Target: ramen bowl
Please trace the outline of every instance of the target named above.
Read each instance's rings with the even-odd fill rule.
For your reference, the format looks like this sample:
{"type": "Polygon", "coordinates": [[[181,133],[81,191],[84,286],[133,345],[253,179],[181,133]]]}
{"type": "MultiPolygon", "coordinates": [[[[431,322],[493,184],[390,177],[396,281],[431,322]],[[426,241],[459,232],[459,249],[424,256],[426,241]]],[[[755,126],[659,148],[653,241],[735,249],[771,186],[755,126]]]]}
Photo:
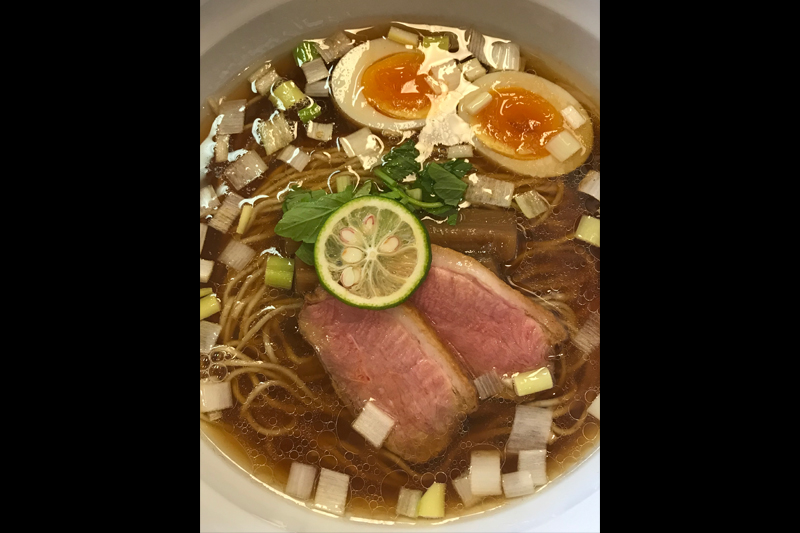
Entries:
{"type": "MultiPolygon", "coordinates": [[[[425,0],[372,0],[280,1],[201,0],[200,21],[200,107],[204,107],[209,96],[224,93],[225,87],[235,83],[237,74],[262,59],[288,54],[302,39],[324,37],[339,29],[361,28],[393,21],[475,28],[490,35],[502,36],[541,56],[559,79],[565,80],[570,89],[599,105],[599,1],[463,0],[449,2],[425,0]]],[[[201,514],[201,530],[232,531],[407,531],[425,529],[448,531],[531,531],[568,515],[590,496],[599,497],[600,461],[599,445],[584,455],[566,471],[534,495],[508,500],[499,508],[454,519],[420,520],[415,526],[357,518],[336,518],[298,504],[236,465],[235,450],[217,448],[211,436],[200,429],[200,455],[201,503],[208,507],[201,514]]],[[[591,507],[596,515],[585,521],[587,528],[599,531],[599,509],[591,507]]],[[[201,108],[201,120],[209,112],[201,108]]]]}

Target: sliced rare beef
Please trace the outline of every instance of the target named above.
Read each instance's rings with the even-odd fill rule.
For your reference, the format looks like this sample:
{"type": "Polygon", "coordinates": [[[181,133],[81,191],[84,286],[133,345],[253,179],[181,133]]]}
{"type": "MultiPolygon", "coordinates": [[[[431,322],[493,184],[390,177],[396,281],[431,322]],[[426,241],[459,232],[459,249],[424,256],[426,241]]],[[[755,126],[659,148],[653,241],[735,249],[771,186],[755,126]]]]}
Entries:
{"type": "Polygon", "coordinates": [[[410,301],[427,317],[441,339],[452,346],[461,357],[464,364],[475,377],[495,369],[499,375],[535,369],[545,365],[552,346],[566,338],[566,331],[553,314],[509,286],[476,260],[447,248],[432,245],[432,264],[426,279],[411,297],[410,301]]]}
{"type": "Polygon", "coordinates": [[[448,445],[462,418],[477,408],[477,397],[475,389],[458,362],[440,341],[427,322],[412,306],[405,304],[390,309],[377,311],[351,307],[332,297],[320,288],[306,299],[306,304],[298,316],[299,331],[316,350],[338,393],[355,416],[370,398],[397,422],[384,444],[387,448],[408,461],[423,462],[437,455],[448,445]]]}

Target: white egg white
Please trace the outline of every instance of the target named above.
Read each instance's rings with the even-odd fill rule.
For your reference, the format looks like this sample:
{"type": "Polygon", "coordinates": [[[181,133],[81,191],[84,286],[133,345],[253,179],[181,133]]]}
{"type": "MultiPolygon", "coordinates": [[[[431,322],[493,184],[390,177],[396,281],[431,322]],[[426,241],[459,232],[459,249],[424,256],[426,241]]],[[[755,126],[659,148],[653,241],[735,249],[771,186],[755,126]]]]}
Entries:
{"type": "Polygon", "coordinates": [[[361,80],[365,69],[377,61],[393,54],[416,49],[409,45],[404,45],[385,39],[374,39],[355,47],[342,57],[332,73],[330,84],[332,96],[339,110],[352,121],[360,125],[379,130],[402,131],[420,129],[425,125],[425,119],[409,120],[395,119],[384,114],[371,106],[365,98],[361,89],[361,80]]]}
{"type": "MultiPolygon", "coordinates": [[[[582,148],[562,162],[550,155],[534,160],[525,160],[513,159],[490,148],[480,140],[477,135],[473,135],[472,142],[477,152],[511,171],[535,177],[551,177],[566,174],[583,164],[591,152],[593,141],[593,130],[589,114],[577,100],[566,90],[543,78],[529,73],[512,71],[489,73],[474,81],[474,86],[478,89],[462,99],[458,109],[459,116],[472,125],[472,116],[462,108],[482,92],[494,88],[519,87],[544,97],[558,112],[571,105],[588,120],[577,129],[569,129],[565,121],[564,126],[581,143],[582,148]]],[[[477,128],[472,126],[473,134],[477,128]]]]}

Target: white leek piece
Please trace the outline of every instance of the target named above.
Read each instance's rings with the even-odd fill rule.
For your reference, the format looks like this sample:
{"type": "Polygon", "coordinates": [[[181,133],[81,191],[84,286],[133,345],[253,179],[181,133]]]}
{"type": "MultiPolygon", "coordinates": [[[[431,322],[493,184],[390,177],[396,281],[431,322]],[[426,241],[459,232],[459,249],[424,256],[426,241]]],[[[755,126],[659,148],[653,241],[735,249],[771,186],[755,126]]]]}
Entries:
{"type": "Polygon", "coordinates": [[[243,197],[235,193],[229,193],[215,213],[213,217],[208,221],[208,225],[216,230],[224,233],[228,231],[234,221],[239,215],[241,209],[239,204],[243,201],[243,197]]]}
{"type": "Polygon", "coordinates": [[[301,68],[305,75],[307,83],[312,83],[320,80],[324,80],[328,78],[329,72],[322,58],[317,58],[310,61],[306,62],[301,65],[301,68]]]}
{"type": "Polygon", "coordinates": [[[217,134],[216,137],[216,141],[214,150],[215,154],[215,162],[220,163],[224,163],[228,161],[229,139],[230,135],[225,135],[217,134]]]}
{"type": "Polygon", "coordinates": [[[200,298],[200,320],[203,320],[217,313],[221,310],[220,300],[216,297],[217,296],[213,293],[206,296],[200,298]]]}
{"type": "Polygon", "coordinates": [[[551,138],[545,146],[545,149],[555,158],[559,161],[562,162],[566,160],[581,149],[582,147],[581,143],[570,133],[566,130],[563,130],[551,138]]]}
{"type": "Polygon", "coordinates": [[[353,429],[361,435],[376,448],[380,448],[391,430],[395,424],[395,420],[379,408],[371,401],[366,403],[364,408],[352,424],[353,429]]]}
{"type": "Polygon", "coordinates": [[[600,219],[586,215],[582,215],[575,233],[575,237],[588,243],[595,246],[600,247],[600,219]]]}
{"type": "Polygon", "coordinates": [[[213,270],[214,262],[215,261],[207,260],[200,258],[200,283],[206,283],[210,277],[213,270]]]}
{"type": "Polygon", "coordinates": [[[295,461],[291,465],[285,492],[288,495],[302,500],[306,500],[310,499],[317,473],[317,467],[307,464],[300,463],[295,461]]]}
{"type": "Polygon", "coordinates": [[[468,188],[465,192],[464,200],[476,204],[493,205],[503,207],[510,207],[514,189],[514,183],[491,178],[477,174],[473,174],[467,177],[468,188]]]}
{"type": "Polygon", "coordinates": [[[282,78],[273,70],[271,70],[251,84],[253,91],[263,96],[267,96],[271,95],[273,85],[282,78]]]}
{"type": "Polygon", "coordinates": [[[487,58],[485,52],[485,38],[482,33],[470,28],[465,34],[468,50],[477,58],[480,63],[488,64],[487,58]]]}
{"type": "Polygon", "coordinates": [[[447,149],[447,156],[449,159],[466,158],[473,157],[473,149],[471,145],[467,144],[462,144],[458,145],[450,146],[447,149]]]}
{"type": "Polygon", "coordinates": [[[240,157],[224,170],[223,177],[229,181],[237,191],[262,175],[267,170],[267,165],[255,151],[251,150],[240,157]]]}
{"type": "Polygon", "coordinates": [[[546,465],[547,449],[537,449],[535,450],[520,450],[518,456],[518,471],[526,471],[530,472],[533,484],[537,486],[545,485],[547,481],[546,465]]]}
{"type": "Polygon", "coordinates": [[[200,217],[206,216],[212,213],[220,204],[220,202],[214,189],[210,184],[200,189],[200,217]]]}
{"type": "Polygon", "coordinates": [[[465,79],[472,82],[485,75],[487,72],[481,63],[477,58],[473,58],[459,65],[465,79]]]}
{"type": "Polygon", "coordinates": [[[236,231],[236,233],[240,234],[244,234],[247,230],[249,226],[253,210],[253,204],[243,204],[241,211],[239,221],[236,231]]]}
{"type": "Polygon", "coordinates": [[[361,162],[364,169],[369,170],[380,162],[380,157],[384,147],[380,138],[372,133],[368,126],[361,129],[345,137],[340,137],[339,140],[341,146],[349,157],[358,157],[361,162]]]}
{"type": "Polygon", "coordinates": [[[515,391],[518,396],[523,396],[550,389],[554,386],[552,376],[548,368],[543,367],[538,369],[517,374],[513,378],[513,383],[515,391]]]}
{"type": "Polygon", "coordinates": [[[396,508],[399,515],[407,516],[413,518],[417,518],[418,514],[418,505],[423,493],[421,490],[409,489],[401,486],[399,494],[396,508]]]}
{"type": "Polygon", "coordinates": [[[486,91],[476,91],[471,96],[465,97],[466,102],[462,103],[464,111],[472,115],[474,115],[478,113],[490,103],[492,99],[492,95],[486,91]]]}
{"type": "Polygon", "coordinates": [[[579,185],[578,190],[595,198],[599,201],[600,199],[600,172],[593,170],[588,172],[579,185]]]}
{"type": "Polygon", "coordinates": [[[442,94],[444,91],[444,84],[438,80],[431,76],[425,76],[425,80],[428,85],[435,94],[438,95],[442,94]]]}
{"type": "Polygon", "coordinates": [[[498,394],[503,390],[504,386],[500,378],[493,368],[491,371],[476,378],[474,382],[476,388],[480,399],[483,400],[498,394]]]}
{"type": "Polygon", "coordinates": [[[213,382],[206,380],[200,380],[200,412],[203,413],[222,410],[233,406],[233,397],[231,391],[230,382],[213,382]]]}
{"type": "Polygon", "coordinates": [[[552,409],[523,404],[517,406],[511,432],[506,447],[508,453],[515,453],[524,449],[545,449],[550,435],[553,416],[552,409]]]}
{"type": "Polygon", "coordinates": [[[478,502],[481,498],[472,494],[471,487],[471,479],[469,473],[467,472],[452,481],[453,485],[463,504],[464,508],[468,508],[478,502]]]}
{"type": "Polygon", "coordinates": [[[261,121],[259,125],[259,132],[262,144],[266,150],[266,154],[270,155],[285,147],[295,139],[296,135],[296,128],[288,122],[282,112],[276,112],[267,120],[261,121]]]}
{"type": "Polygon", "coordinates": [[[594,401],[590,405],[588,409],[588,413],[596,418],[600,421],[600,395],[599,392],[594,401]]]}
{"type": "Polygon", "coordinates": [[[449,60],[449,61],[436,65],[431,68],[431,74],[434,78],[447,86],[451,90],[455,90],[460,85],[461,79],[461,72],[455,60],[449,60]]]}
{"type": "Polygon", "coordinates": [[[292,80],[287,80],[273,86],[272,92],[269,98],[272,103],[281,110],[290,109],[295,106],[307,103],[307,97],[292,80]]]}
{"type": "Polygon", "coordinates": [[[471,452],[470,467],[470,488],[473,495],[477,496],[502,495],[501,472],[501,461],[500,452],[495,450],[479,450],[471,452]]]}
{"type": "Polygon", "coordinates": [[[200,320],[200,354],[208,354],[211,349],[215,346],[219,334],[221,330],[221,325],[206,321],[207,320],[200,320]]]}
{"type": "Polygon", "coordinates": [[[580,349],[585,354],[591,353],[600,342],[600,314],[592,314],[578,331],[572,339],[572,343],[580,349]]]}
{"type": "Polygon", "coordinates": [[[264,76],[273,70],[272,66],[270,62],[266,62],[266,63],[257,69],[252,73],[248,77],[248,82],[252,83],[264,76]]]}
{"type": "Polygon", "coordinates": [[[348,186],[352,185],[352,176],[348,173],[339,173],[336,178],[336,190],[340,193],[344,191],[348,186]]]}
{"type": "Polygon", "coordinates": [[[202,253],[203,248],[205,239],[207,234],[207,230],[208,228],[207,224],[201,222],[200,225],[200,253],[202,253]]]}
{"type": "Polygon", "coordinates": [[[502,475],[502,481],[503,491],[506,498],[513,498],[535,493],[535,488],[530,471],[523,470],[502,475]]]}
{"type": "Polygon", "coordinates": [[[346,474],[341,473],[325,468],[321,468],[314,501],[315,506],[320,509],[338,515],[343,515],[348,493],[350,476],[346,474]]]}
{"type": "Polygon", "coordinates": [[[223,117],[218,127],[217,134],[236,134],[241,133],[244,129],[244,122],[247,99],[224,101],[220,106],[220,113],[223,117]]]}
{"type": "Polygon", "coordinates": [[[576,129],[583,125],[586,121],[586,119],[574,106],[570,105],[560,111],[563,118],[572,129],[576,129]]]}
{"type": "Polygon", "coordinates": [[[314,43],[317,50],[320,55],[326,63],[330,63],[336,59],[341,57],[353,47],[353,41],[349,38],[342,31],[338,31],[320,43],[314,43]]]}
{"type": "Polygon", "coordinates": [[[434,482],[426,491],[421,498],[418,505],[418,516],[425,518],[440,518],[444,517],[445,507],[445,489],[446,487],[444,483],[438,483],[434,482]]]}
{"type": "Polygon", "coordinates": [[[256,254],[256,251],[245,244],[232,239],[227,244],[218,257],[218,261],[236,270],[241,270],[245,268],[256,254]]]}
{"type": "Polygon", "coordinates": [[[524,215],[530,219],[538,216],[548,211],[550,206],[548,201],[540,194],[535,190],[531,190],[517,196],[513,199],[517,204],[524,215]]]}
{"type": "Polygon", "coordinates": [[[310,138],[322,141],[329,141],[332,139],[333,129],[333,124],[326,124],[309,121],[306,125],[306,135],[310,138]]]}
{"type": "Polygon", "coordinates": [[[310,161],[310,155],[301,149],[290,144],[278,155],[278,159],[287,163],[299,172],[303,170],[310,161]]]}
{"type": "Polygon", "coordinates": [[[388,39],[401,44],[417,47],[419,43],[419,34],[414,33],[392,26],[387,33],[387,39],[388,39]]]}
{"type": "Polygon", "coordinates": [[[520,51],[519,46],[514,43],[508,42],[495,42],[492,46],[492,65],[496,71],[518,71],[520,68],[520,51]]]}
{"type": "Polygon", "coordinates": [[[304,91],[307,96],[316,98],[321,97],[330,97],[330,88],[327,79],[310,83],[308,83],[305,87],[304,91]]]}

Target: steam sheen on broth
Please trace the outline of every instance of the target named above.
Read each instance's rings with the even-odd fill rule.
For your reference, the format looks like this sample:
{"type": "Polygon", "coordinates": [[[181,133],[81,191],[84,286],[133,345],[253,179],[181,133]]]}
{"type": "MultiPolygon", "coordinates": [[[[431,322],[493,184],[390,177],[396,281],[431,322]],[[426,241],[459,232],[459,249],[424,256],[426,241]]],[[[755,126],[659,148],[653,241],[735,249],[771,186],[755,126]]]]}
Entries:
{"type": "MultiPolygon", "coordinates": [[[[600,421],[587,411],[599,393],[599,341],[588,349],[575,339],[582,326],[599,321],[600,249],[574,237],[580,218],[585,215],[599,218],[599,200],[577,190],[589,171],[600,171],[600,119],[598,106],[573,88],[534,53],[522,51],[523,70],[566,88],[589,113],[591,146],[584,161],[568,173],[544,178],[513,172],[477,151],[467,160],[478,174],[514,184],[514,196],[534,189],[549,203],[546,213],[530,219],[514,207],[470,206],[463,202],[458,224],[470,224],[468,211],[480,208],[490,218],[504,215],[515,217],[517,245],[512,254],[500,254],[489,229],[476,225],[474,240],[465,242],[434,229],[448,224],[439,217],[422,215],[433,241],[476,258],[511,286],[555,314],[570,336],[556,346],[548,361],[555,386],[522,398],[508,392],[479,402],[476,412],[461,415],[459,432],[442,453],[425,463],[411,464],[384,448],[376,449],[351,427],[355,418],[337,395],[329,376],[311,345],[299,334],[297,317],[306,291],[272,288],[264,284],[265,260],[270,256],[293,257],[299,244],[275,234],[275,226],[283,214],[280,204],[290,185],[336,192],[336,175],[350,174],[354,179],[380,181],[354,157],[348,157],[337,139],[360,130],[335,104],[332,97],[313,98],[322,110],[313,122],[333,125],[332,140],[324,142],[309,138],[301,124],[292,145],[311,153],[310,162],[299,172],[266,151],[253,134],[253,122],[268,120],[276,109],[269,97],[256,94],[246,77],[264,61],[245,72],[209,102],[200,129],[200,143],[214,141],[211,125],[225,101],[247,100],[242,133],[229,135],[228,162],[207,161],[203,185],[210,182],[220,199],[234,191],[253,207],[248,227],[238,235],[236,220],[226,233],[209,228],[201,248],[201,259],[215,262],[209,278],[200,288],[210,288],[221,302],[220,311],[205,319],[222,327],[213,349],[200,356],[200,380],[230,382],[235,405],[211,415],[201,413],[201,428],[211,441],[246,471],[276,491],[284,491],[293,461],[325,468],[350,475],[346,515],[385,521],[414,520],[397,514],[398,493],[402,487],[424,491],[435,482],[446,484],[445,518],[463,516],[500,506],[507,500],[502,496],[489,496],[466,509],[451,482],[469,470],[471,452],[479,450],[499,450],[503,474],[517,471],[517,457],[505,451],[518,403],[553,408],[552,434],[546,450],[548,483],[568,471],[599,446],[600,421]],[[255,151],[268,167],[258,178],[235,191],[223,175],[233,160],[245,151],[255,151]],[[231,239],[248,245],[257,253],[244,269],[235,270],[217,261],[231,239]]],[[[346,33],[358,44],[385,37],[392,25],[424,36],[451,35],[448,53],[463,63],[470,55],[463,46],[464,29],[392,23],[346,33]]],[[[306,86],[305,73],[288,54],[268,58],[275,72],[302,88],[306,86]]],[[[419,131],[374,131],[387,151],[407,139],[420,140],[419,131]]],[[[313,267],[298,266],[294,278],[298,287],[306,273],[313,284],[313,267]]],[[[436,144],[428,159],[447,160],[446,147],[436,144]]],[[[369,103],[376,103],[383,96],[367,90],[369,103]]],[[[530,153],[543,151],[526,140],[530,153]]],[[[286,116],[297,120],[297,111],[288,110],[286,116]]],[[[206,223],[218,211],[200,217],[206,223]]],[[[412,98],[416,117],[420,103],[412,98]]],[[[423,59],[408,53],[416,63],[423,59]]],[[[560,124],[561,116],[548,118],[560,124]]],[[[327,66],[332,73],[336,61],[327,66]]]]}

